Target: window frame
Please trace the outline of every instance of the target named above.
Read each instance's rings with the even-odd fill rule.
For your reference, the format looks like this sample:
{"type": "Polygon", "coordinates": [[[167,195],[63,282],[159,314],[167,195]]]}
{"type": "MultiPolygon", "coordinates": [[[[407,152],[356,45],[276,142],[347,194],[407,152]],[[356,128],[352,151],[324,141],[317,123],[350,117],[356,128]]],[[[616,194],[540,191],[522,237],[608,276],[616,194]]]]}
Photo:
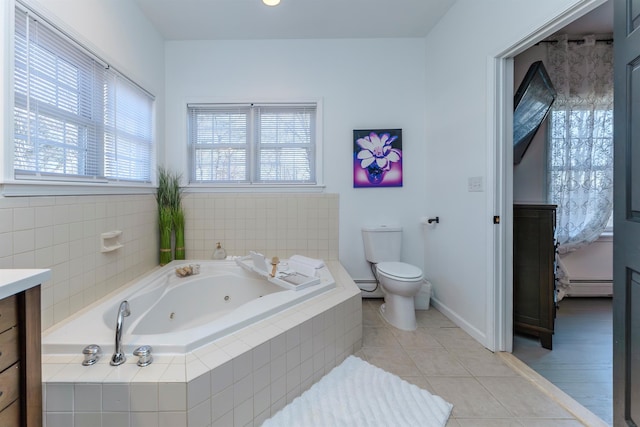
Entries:
{"type": "MultiPolygon", "coordinates": [[[[8,27],[6,31],[8,52],[8,60],[5,64],[7,97],[4,117],[5,129],[3,135],[8,143],[3,145],[0,175],[0,195],[7,197],[14,196],[100,195],[123,194],[152,194],[155,189],[158,142],[156,136],[156,99],[154,95],[96,54],[84,40],[67,30],[64,24],[59,22],[28,2],[16,0],[6,5],[8,27]],[[111,79],[116,78],[120,81],[114,84],[119,86],[123,84],[134,87],[149,97],[150,110],[145,112],[150,118],[149,160],[149,179],[135,180],[124,177],[97,177],[71,174],[45,173],[21,173],[15,164],[15,146],[16,94],[15,90],[16,30],[16,14],[19,9],[38,19],[38,23],[53,31],[58,36],[71,43],[85,55],[112,71],[111,79]]],[[[107,176],[107,154],[105,148],[108,144],[100,133],[97,162],[104,171],[103,176],[107,176]]],[[[103,119],[102,130],[111,126],[106,124],[103,119]]],[[[116,125],[115,131],[123,129],[116,125]]]]}
{"type": "MultiPolygon", "coordinates": [[[[203,99],[199,98],[195,100],[187,100],[185,107],[184,122],[184,133],[186,137],[185,152],[186,157],[185,170],[186,181],[185,186],[187,192],[200,193],[212,191],[221,192],[291,192],[324,192],[325,185],[323,179],[322,155],[323,137],[323,100],[319,98],[309,99],[310,98],[288,100],[284,101],[260,100],[251,101],[232,99],[203,99]],[[269,106],[276,107],[280,106],[315,105],[315,127],[314,131],[315,145],[313,156],[313,164],[315,168],[315,182],[311,183],[293,182],[202,182],[196,182],[192,180],[194,154],[190,139],[190,115],[189,108],[194,105],[199,106],[214,105],[252,105],[259,106],[269,106]]],[[[255,144],[249,144],[248,154],[255,159],[255,144]]],[[[250,133],[254,128],[253,123],[248,123],[250,133]]],[[[250,173],[256,173],[256,168],[250,173]]],[[[248,122],[252,120],[250,116],[248,122]]]]}

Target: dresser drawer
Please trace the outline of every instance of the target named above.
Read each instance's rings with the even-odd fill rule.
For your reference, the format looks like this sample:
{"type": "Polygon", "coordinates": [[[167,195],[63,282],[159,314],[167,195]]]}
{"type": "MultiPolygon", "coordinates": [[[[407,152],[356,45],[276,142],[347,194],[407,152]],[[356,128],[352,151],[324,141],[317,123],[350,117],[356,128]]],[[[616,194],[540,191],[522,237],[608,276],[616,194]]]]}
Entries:
{"type": "Polygon", "coordinates": [[[14,327],[0,334],[0,372],[1,372],[11,365],[18,361],[19,355],[19,327],[14,327]]]}
{"type": "Polygon", "coordinates": [[[4,409],[17,399],[19,396],[19,385],[20,379],[19,375],[20,371],[20,364],[16,363],[1,373],[0,374],[0,410],[4,409]]]}
{"type": "Polygon", "coordinates": [[[17,324],[17,297],[14,295],[1,300],[0,301],[0,333],[8,329],[17,324]]]}
{"type": "Polygon", "coordinates": [[[0,413],[0,427],[15,427],[20,425],[20,401],[21,400],[17,399],[3,410],[0,413]]]}

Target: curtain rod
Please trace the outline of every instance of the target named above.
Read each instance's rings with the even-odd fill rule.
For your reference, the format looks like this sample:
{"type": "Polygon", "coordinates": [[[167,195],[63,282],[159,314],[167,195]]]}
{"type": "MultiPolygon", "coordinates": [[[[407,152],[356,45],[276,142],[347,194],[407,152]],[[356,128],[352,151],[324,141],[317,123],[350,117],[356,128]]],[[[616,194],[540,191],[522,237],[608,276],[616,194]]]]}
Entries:
{"type": "MultiPolygon", "coordinates": [[[[593,41],[603,43],[612,44],[614,41],[614,39],[610,38],[606,39],[596,39],[593,41]]],[[[567,42],[579,44],[583,44],[586,42],[585,39],[568,39],[567,42]]],[[[560,42],[560,40],[542,40],[535,44],[537,45],[541,43],[549,43],[554,44],[560,42]]]]}

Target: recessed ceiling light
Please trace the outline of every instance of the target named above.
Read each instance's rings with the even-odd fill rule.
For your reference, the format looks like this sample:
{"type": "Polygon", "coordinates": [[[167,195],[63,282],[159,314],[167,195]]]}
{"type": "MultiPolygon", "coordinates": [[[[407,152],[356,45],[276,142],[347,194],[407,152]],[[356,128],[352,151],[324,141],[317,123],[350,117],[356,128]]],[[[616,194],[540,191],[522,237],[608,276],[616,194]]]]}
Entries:
{"type": "Polygon", "coordinates": [[[270,6],[277,6],[280,2],[280,0],[262,0],[265,5],[270,6]]]}

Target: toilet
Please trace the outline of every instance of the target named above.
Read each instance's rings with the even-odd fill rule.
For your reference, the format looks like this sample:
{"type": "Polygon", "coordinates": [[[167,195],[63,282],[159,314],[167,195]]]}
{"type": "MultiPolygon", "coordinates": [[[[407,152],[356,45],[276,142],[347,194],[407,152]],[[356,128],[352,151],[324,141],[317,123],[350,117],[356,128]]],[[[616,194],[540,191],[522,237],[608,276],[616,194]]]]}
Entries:
{"type": "Polygon", "coordinates": [[[410,331],[417,329],[416,320],[414,298],[420,290],[423,282],[423,275],[421,269],[411,264],[400,262],[402,232],[402,228],[382,225],[377,227],[366,227],[362,229],[363,242],[367,261],[375,265],[376,276],[384,292],[385,303],[380,308],[381,315],[387,322],[398,329],[410,331]]]}

